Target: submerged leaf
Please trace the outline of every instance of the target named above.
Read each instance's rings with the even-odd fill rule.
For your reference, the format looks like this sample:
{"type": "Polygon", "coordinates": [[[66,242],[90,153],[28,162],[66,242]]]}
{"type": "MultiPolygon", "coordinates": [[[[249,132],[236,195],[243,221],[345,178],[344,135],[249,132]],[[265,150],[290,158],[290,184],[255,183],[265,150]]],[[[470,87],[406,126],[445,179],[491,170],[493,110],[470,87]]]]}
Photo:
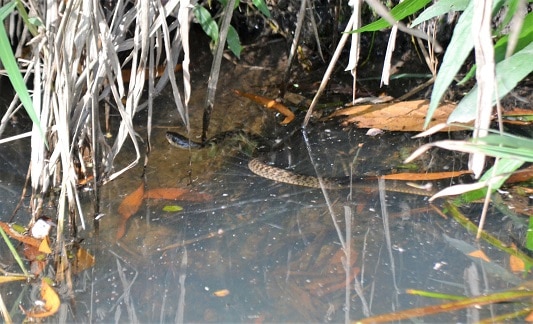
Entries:
{"type": "Polygon", "coordinates": [[[37,318],[41,318],[48,317],[56,313],[61,305],[60,300],[58,295],[52,287],[43,279],[41,283],[41,297],[44,302],[43,309],[41,310],[31,311],[26,313],[27,317],[37,318]]]}
{"type": "Polygon", "coordinates": [[[184,208],[178,205],[166,205],[168,206],[164,206],[162,210],[166,212],[176,212],[184,210],[182,209],[184,208]]]}
{"type": "Polygon", "coordinates": [[[181,188],[157,188],[146,191],[144,195],[144,199],[155,199],[176,200],[180,200],[196,202],[209,201],[212,197],[209,195],[204,193],[200,193],[181,188]]]}
{"type": "Polygon", "coordinates": [[[75,261],[73,263],[73,274],[77,274],[95,265],[95,257],[89,253],[86,249],[80,247],[76,253],[75,261]]]}
{"type": "Polygon", "coordinates": [[[124,198],[121,204],[119,205],[118,212],[121,218],[117,226],[116,238],[119,239],[124,236],[126,229],[126,223],[128,219],[138,211],[141,205],[144,198],[144,183],[142,183],[137,189],[124,198]]]}

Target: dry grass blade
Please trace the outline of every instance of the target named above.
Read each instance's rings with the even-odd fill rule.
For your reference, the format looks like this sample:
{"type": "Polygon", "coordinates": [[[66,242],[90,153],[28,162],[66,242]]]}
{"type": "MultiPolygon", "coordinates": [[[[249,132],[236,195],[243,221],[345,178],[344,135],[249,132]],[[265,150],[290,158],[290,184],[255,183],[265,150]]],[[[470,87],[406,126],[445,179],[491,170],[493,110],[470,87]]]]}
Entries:
{"type": "MultiPolygon", "coordinates": [[[[353,33],[351,39],[351,44],[349,60],[346,70],[351,72],[353,77],[352,94],[352,102],[355,102],[356,96],[357,68],[359,59],[360,49],[360,33],[353,33]]],[[[358,0],[354,1],[351,0],[349,4],[353,6],[352,16],[354,20],[353,23],[353,28],[358,29],[361,24],[361,8],[362,0],[358,0]]]]}

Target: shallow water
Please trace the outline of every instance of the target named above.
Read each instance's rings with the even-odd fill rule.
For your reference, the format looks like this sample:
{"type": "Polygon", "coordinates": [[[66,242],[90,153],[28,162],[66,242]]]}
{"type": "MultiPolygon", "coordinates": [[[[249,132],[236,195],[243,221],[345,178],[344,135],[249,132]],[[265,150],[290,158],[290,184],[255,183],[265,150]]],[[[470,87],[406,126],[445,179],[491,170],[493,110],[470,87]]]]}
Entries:
{"type": "MultiPolygon", "coordinates": [[[[167,130],[185,132],[172,105],[172,95],[168,93],[157,98],[152,148],[144,178],[141,165],[101,188],[101,217],[98,233],[91,225],[92,210],[89,192],[81,193],[87,227],[79,229],[79,243],[97,257],[95,266],[73,278],[74,296],[62,295],[61,320],[68,322],[280,322],[342,322],[348,309],[352,320],[383,313],[441,303],[437,300],[405,294],[407,288],[468,296],[477,292],[490,292],[516,286],[522,279],[508,271],[508,255],[480,242],[454,221],[442,217],[430,208],[426,197],[387,192],[385,217],[378,192],[352,192],[348,189],[327,192],[327,200],[321,190],[278,183],[255,176],[247,167],[251,150],[245,145],[228,143],[198,151],[180,151],[169,146],[164,135],[167,130]],[[145,199],[140,209],[126,222],[126,235],[117,241],[118,209],[123,199],[144,182],[147,190],[158,188],[183,188],[212,197],[202,202],[145,199]],[[493,260],[490,265],[464,254],[465,245],[482,249],[493,260]],[[478,273],[480,279],[466,279],[467,270],[478,273]],[[168,206],[180,206],[183,210],[169,212],[162,210],[168,206]],[[350,253],[344,252],[342,244],[350,247],[350,253]],[[350,214],[351,226],[347,226],[346,216],[350,214]],[[346,280],[346,268],[351,270],[346,280]],[[349,294],[346,304],[346,286],[349,294]]],[[[221,89],[211,127],[211,134],[240,127],[265,136],[271,143],[282,137],[284,145],[266,153],[252,153],[276,165],[309,175],[316,175],[310,155],[321,176],[347,176],[355,159],[355,175],[401,172],[401,161],[423,142],[411,140],[410,134],[395,133],[374,137],[364,136],[365,130],[341,130],[334,124],[317,123],[309,129],[309,146],[304,142],[297,125],[282,127],[272,113],[235,96],[228,90],[246,84],[275,84],[261,72],[230,68],[224,71],[225,88],[221,89]]],[[[17,203],[26,173],[27,140],[1,147],[0,166],[9,172],[0,173],[0,206],[4,222],[17,203]]],[[[517,305],[496,305],[424,318],[428,321],[465,322],[496,315],[517,305]]],[[[420,161],[417,172],[463,169],[462,160],[433,150],[420,161]]],[[[510,234],[520,238],[524,231],[491,209],[487,230],[508,243],[510,234]]],[[[199,135],[203,94],[200,90],[193,93],[191,111],[192,139],[199,135]]],[[[28,284],[8,284],[1,290],[9,308],[16,307],[21,288],[30,289],[28,284]]],[[[129,163],[133,153],[126,149],[116,161],[120,166],[129,163]]],[[[142,111],[137,121],[137,131],[145,138],[142,111]]],[[[281,66],[262,62],[260,66],[270,66],[272,79],[281,66]]],[[[480,207],[474,206],[468,212],[476,222],[480,207]]],[[[17,215],[21,220],[27,217],[27,205],[17,215]]],[[[24,293],[22,303],[29,303],[24,293]]],[[[195,87],[202,89],[201,80],[195,87]]]]}
{"type": "MultiPolygon", "coordinates": [[[[145,200],[141,209],[128,221],[127,235],[114,244],[116,209],[124,195],[134,190],[141,179],[131,175],[102,190],[108,207],[100,226],[100,236],[90,240],[88,247],[97,254],[97,264],[87,275],[86,289],[77,293],[78,314],[91,314],[93,321],[108,321],[118,318],[125,323],[137,318],[140,322],[170,322],[182,315],[185,322],[300,322],[343,321],[345,305],[345,255],[321,190],[276,183],[252,174],[246,166],[249,157],[244,154],[229,155],[227,150],[219,149],[218,153],[192,152],[198,160],[192,164],[190,177],[186,176],[175,156],[184,154],[158,141],[148,167],[147,188],[185,186],[192,178],[191,190],[212,195],[211,200],[200,203],[181,201],[145,200]],[[178,212],[163,212],[164,206],[177,204],[184,208],[178,212]],[[214,294],[226,290],[228,295],[220,298],[214,294]]],[[[495,274],[478,265],[454,247],[444,235],[477,247],[474,238],[452,220],[444,219],[428,208],[427,198],[396,193],[387,193],[388,224],[384,222],[377,191],[369,194],[356,192],[349,198],[349,189],[327,192],[335,218],[346,243],[346,210],[352,214],[350,268],[361,287],[361,297],[354,292],[354,277],[350,277],[350,319],[364,318],[363,299],[372,315],[433,304],[434,300],[404,294],[407,288],[462,295],[467,291],[464,273],[470,267],[477,269],[484,281],[478,289],[485,291],[507,288],[522,282],[518,277],[507,272],[495,274]]],[[[323,175],[341,175],[354,156],[349,148],[366,139],[359,131],[345,132],[329,129],[310,132],[314,160],[320,162],[323,175]]],[[[394,158],[377,155],[388,142],[395,151],[405,138],[403,133],[365,140],[375,144],[359,154],[358,168],[368,165],[364,172],[390,169],[394,158]]],[[[263,157],[292,166],[297,172],[313,174],[303,143],[294,138],[290,155],[284,150],[263,157]]],[[[453,313],[430,318],[441,321],[468,321],[479,311],[485,318],[489,313],[485,310],[453,313]]],[[[505,255],[480,244],[495,262],[505,265],[505,255]]],[[[496,229],[505,223],[488,224],[496,229]]]]}

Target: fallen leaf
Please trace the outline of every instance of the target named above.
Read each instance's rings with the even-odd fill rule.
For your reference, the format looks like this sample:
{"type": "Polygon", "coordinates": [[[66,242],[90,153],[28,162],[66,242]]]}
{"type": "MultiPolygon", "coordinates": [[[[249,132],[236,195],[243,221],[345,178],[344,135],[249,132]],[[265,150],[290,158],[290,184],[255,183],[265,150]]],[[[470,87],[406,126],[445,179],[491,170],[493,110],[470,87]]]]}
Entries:
{"type": "Polygon", "coordinates": [[[476,250],[468,254],[469,256],[481,259],[487,262],[491,262],[491,261],[486,255],[483,251],[479,250],[476,250]]]}
{"type": "MultiPolygon", "coordinates": [[[[523,273],[525,270],[525,263],[523,260],[516,256],[510,253],[509,258],[509,264],[510,270],[514,273],[523,273]]],[[[513,243],[512,242],[511,247],[511,248],[516,251],[517,251],[517,246],[513,243]]]]}
{"type": "Polygon", "coordinates": [[[178,205],[166,205],[168,206],[164,206],[162,210],[166,212],[176,212],[184,210],[182,209],[184,208],[178,205]]]}
{"type": "Polygon", "coordinates": [[[144,198],[147,199],[157,199],[176,200],[178,199],[189,191],[190,190],[179,188],[158,188],[154,189],[150,189],[144,193],[144,198]]]}
{"type": "Polygon", "coordinates": [[[89,253],[86,249],[80,247],[76,253],[76,257],[74,262],[73,263],[73,274],[77,274],[81,272],[94,266],[95,262],[95,257],[89,253]]]}
{"type": "Polygon", "coordinates": [[[514,108],[513,110],[507,111],[502,114],[502,121],[507,124],[524,125],[530,125],[533,120],[533,112],[529,109],[514,108]]]}
{"type": "Polygon", "coordinates": [[[220,290],[213,292],[213,296],[218,297],[225,297],[229,295],[230,293],[231,292],[227,289],[224,289],[220,290]]]}
{"type": "MultiPolygon", "coordinates": [[[[393,103],[369,104],[353,106],[341,109],[330,115],[327,119],[339,116],[348,116],[342,122],[343,127],[349,124],[356,123],[359,128],[377,128],[390,131],[404,131],[415,132],[422,131],[429,104],[429,100],[415,100],[393,103]]],[[[446,123],[449,115],[457,105],[448,103],[442,105],[437,108],[428,127],[441,123],[446,123]]],[[[446,127],[440,131],[449,131],[464,130],[464,128],[458,127],[446,127]]]]}
{"type": "Polygon", "coordinates": [[[122,238],[126,232],[126,224],[128,219],[138,211],[144,199],[155,199],[176,200],[180,200],[196,202],[201,202],[209,200],[213,198],[208,194],[195,192],[188,189],[178,188],[156,188],[145,191],[144,184],[141,184],[135,191],[126,196],[119,206],[118,211],[121,217],[121,218],[118,224],[116,235],[116,239],[122,238]]]}
{"type": "Polygon", "coordinates": [[[515,171],[506,181],[507,184],[521,182],[525,182],[530,181],[533,177],[533,165],[532,165],[525,168],[515,171]]]}
{"type": "Polygon", "coordinates": [[[197,202],[207,201],[213,198],[209,195],[204,193],[199,193],[192,191],[188,189],[178,188],[155,188],[157,189],[152,189],[145,192],[144,197],[146,199],[154,199],[177,200],[181,200],[197,202]]]}
{"type": "Polygon", "coordinates": [[[42,240],[31,237],[31,236],[20,233],[19,229],[14,229],[10,224],[2,222],[0,222],[0,227],[5,231],[7,235],[14,239],[27,245],[34,246],[32,247],[39,248],[42,240]]]}
{"type": "Polygon", "coordinates": [[[268,98],[252,94],[242,92],[238,90],[232,90],[239,96],[247,98],[255,102],[264,106],[265,108],[274,109],[286,117],[281,123],[281,124],[285,125],[291,122],[295,117],[294,113],[287,107],[281,103],[275,100],[268,98]]]}
{"type": "Polygon", "coordinates": [[[526,322],[533,322],[533,312],[529,313],[524,320],[526,322]]]}
{"type": "Polygon", "coordinates": [[[460,176],[466,174],[471,174],[472,172],[468,170],[460,170],[458,171],[437,172],[431,173],[402,173],[392,174],[380,176],[388,180],[394,180],[415,181],[425,181],[434,180],[447,179],[460,176]]]}
{"type": "Polygon", "coordinates": [[[124,199],[119,206],[118,212],[121,218],[117,226],[116,238],[119,239],[125,235],[126,229],[126,224],[128,219],[137,212],[142,204],[144,197],[144,183],[142,183],[137,189],[124,198],[124,199]]]}
{"type": "Polygon", "coordinates": [[[38,249],[38,251],[46,254],[50,254],[52,253],[51,249],[49,245],[48,239],[46,236],[42,241],[38,249]]]}
{"type": "Polygon", "coordinates": [[[60,306],[60,301],[59,297],[53,288],[43,279],[41,283],[41,297],[44,302],[42,309],[37,310],[28,312],[25,314],[29,317],[36,318],[41,318],[48,317],[56,313],[60,306]]]}

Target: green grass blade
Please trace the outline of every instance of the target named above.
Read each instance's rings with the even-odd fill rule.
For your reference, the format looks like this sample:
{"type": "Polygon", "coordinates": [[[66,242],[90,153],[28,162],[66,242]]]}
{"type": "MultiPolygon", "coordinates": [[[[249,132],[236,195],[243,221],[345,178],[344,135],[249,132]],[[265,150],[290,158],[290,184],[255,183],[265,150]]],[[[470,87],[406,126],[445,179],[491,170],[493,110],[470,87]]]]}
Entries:
{"type": "Polygon", "coordinates": [[[2,227],[0,227],[0,234],[11,252],[12,255],[15,259],[25,276],[29,276],[29,274],[26,269],[24,265],[24,263],[18,254],[15,248],[10,240],[2,227]]]}
{"type": "Polygon", "coordinates": [[[439,104],[442,97],[455,77],[467,57],[473,48],[473,44],[471,34],[471,29],[474,7],[473,1],[472,0],[461,16],[454,30],[452,38],[445,53],[442,64],[436,77],[430,103],[423,128],[426,128],[431,120],[434,113],[439,104]]]}
{"type": "Polygon", "coordinates": [[[423,12],[411,23],[411,28],[421,23],[430,19],[447,13],[451,11],[464,11],[468,5],[471,0],[440,0],[432,5],[423,12]]]}
{"type": "MultiPolygon", "coordinates": [[[[415,13],[420,10],[432,0],[407,0],[402,2],[393,8],[389,13],[398,21],[399,21],[406,17],[415,13]]],[[[380,19],[361,28],[351,32],[352,33],[357,32],[361,32],[376,31],[381,30],[390,26],[390,25],[385,19],[381,18],[380,19]]]]}
{"type": "Polygon", "coordinates": [[[13,53],[9,39],[3,23],[6,16],[13,10],[16,5],[14,0],[0,9],[0,59],[2,62],[12,85],[16,92],[28,115],[36,127],[39,129],[41,136],[46,143],[39,119],[33,106],[33,103],[13,53]]]}
{"type": "MultiPolygon", "coordinates": [[[[501,98],[511,91],[516,86],[518,82],[525,78],[529,73],[533,72],[533,64],[531,64],[531,59],[533,56],[533,43],[530,44],[506,59],[496,64],[497,87],[499,98],[501,98]]],[[[475,86],[461,101],[449,117],[448,119],[448,123],[459,122],[467,122],[475,119],[476,112],[477,86],[475,86]]],[[[431,110],[428,113],[428,117],[432,112],[431,110]]]]}

